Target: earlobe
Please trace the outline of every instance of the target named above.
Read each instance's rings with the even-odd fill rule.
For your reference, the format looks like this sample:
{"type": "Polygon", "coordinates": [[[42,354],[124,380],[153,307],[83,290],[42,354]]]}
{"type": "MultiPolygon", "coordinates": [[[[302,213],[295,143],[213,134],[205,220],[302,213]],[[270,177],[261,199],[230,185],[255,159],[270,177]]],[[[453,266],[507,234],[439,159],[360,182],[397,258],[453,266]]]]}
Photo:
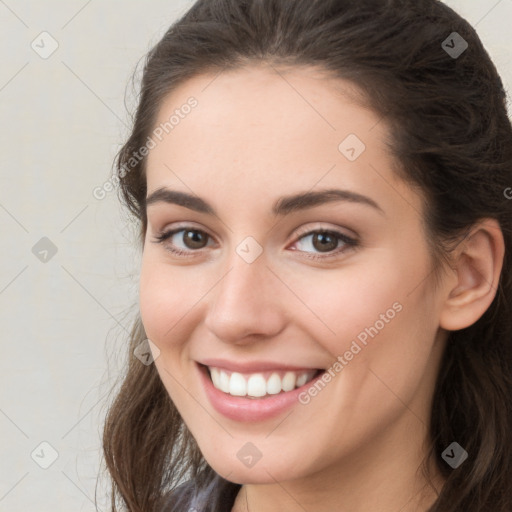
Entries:
{"type": "Polygon", "coordinates": [[[498,222],[493,219],[485,219],[474,226],[468,235],[453,252],[455,278],[447,283],[447,292],[440,318],[440,327],[450,331],[463,329],[475,323],[485,312],[491,304],[496,294],[503,263],[505,249],[503,235],[498,222]]]}

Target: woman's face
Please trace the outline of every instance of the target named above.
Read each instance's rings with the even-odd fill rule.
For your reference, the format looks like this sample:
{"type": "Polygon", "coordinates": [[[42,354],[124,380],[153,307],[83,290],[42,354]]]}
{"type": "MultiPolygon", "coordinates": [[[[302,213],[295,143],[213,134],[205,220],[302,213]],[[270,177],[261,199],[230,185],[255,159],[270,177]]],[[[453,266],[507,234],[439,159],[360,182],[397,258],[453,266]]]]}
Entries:
{"type": "Polygon", "coordinates": [[[351,101],[342,92],[347,83],[317,75],[305,68],[276,72],[271,68],[253,67],[195,77],[174,91],[161,106],[147,162],[148,220],[140,279],[140,310],[146,333],[160,352],[155,362],[161,379],[209,464],[228,480],[244,483],[267,483],[324,475],[330,470],[354,472],[371,460],[373,467],[417,466],[428,425],[430,405],[445,337],[438,327],[443,295],[434,285],[431,262],[423,227],[421,197],[395,175],[384,142],[388,133],[377,115],[351,101]],[[170,231],[176,231],[159,244],[155,238],[170,231]],[[218,391],[211,381],[205,367],[212,368],[218,391]]]}

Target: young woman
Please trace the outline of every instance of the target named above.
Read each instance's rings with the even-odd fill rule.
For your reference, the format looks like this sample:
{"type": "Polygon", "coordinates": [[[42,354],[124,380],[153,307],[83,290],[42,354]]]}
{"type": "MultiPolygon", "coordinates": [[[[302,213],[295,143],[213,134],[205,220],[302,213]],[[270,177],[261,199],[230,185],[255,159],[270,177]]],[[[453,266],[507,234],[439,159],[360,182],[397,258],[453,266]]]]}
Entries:
{"type": "Polygon", "coordinates": [[[147,55],[133,132],[115,160],[122,198],[141,226],[140,316],[133,327],[129,368],[104,426],[104,453],[113,484],[112,511],[349,512],[510,512],[512,508],[512,133],[502,81],[471,25],[437,0],[198,0],[147,55]]]}

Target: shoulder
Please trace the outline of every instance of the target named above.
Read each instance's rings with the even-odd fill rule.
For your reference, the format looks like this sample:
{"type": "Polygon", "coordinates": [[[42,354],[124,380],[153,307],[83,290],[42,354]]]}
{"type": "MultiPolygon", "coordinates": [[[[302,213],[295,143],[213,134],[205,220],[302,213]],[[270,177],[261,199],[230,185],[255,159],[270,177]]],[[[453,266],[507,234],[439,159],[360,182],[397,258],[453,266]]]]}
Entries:
{"type": "Polygon", "coordinates": [[[230,482],[224,479],[219,475],[215,473],[208,479],[201,484],[197,481],[192,479],[182,483],[167,495],[165,501],[165,505],[161,512],[231,512],[236,496],[242,485],[230,482]]]}

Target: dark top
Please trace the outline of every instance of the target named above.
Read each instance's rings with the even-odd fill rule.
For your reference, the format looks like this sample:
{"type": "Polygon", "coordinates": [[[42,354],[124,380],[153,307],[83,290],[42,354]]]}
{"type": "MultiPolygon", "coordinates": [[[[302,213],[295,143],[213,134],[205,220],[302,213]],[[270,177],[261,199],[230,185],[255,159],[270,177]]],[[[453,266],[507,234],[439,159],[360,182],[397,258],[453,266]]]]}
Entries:
{"type": "Polygon", "coordinates": [[[206,482],[199,484],[193,480],[189,480],[183,483],[170,493],[162,512],[231,512],[233,506],[241,485],[226,480],[214,472],[206,482]]]}

